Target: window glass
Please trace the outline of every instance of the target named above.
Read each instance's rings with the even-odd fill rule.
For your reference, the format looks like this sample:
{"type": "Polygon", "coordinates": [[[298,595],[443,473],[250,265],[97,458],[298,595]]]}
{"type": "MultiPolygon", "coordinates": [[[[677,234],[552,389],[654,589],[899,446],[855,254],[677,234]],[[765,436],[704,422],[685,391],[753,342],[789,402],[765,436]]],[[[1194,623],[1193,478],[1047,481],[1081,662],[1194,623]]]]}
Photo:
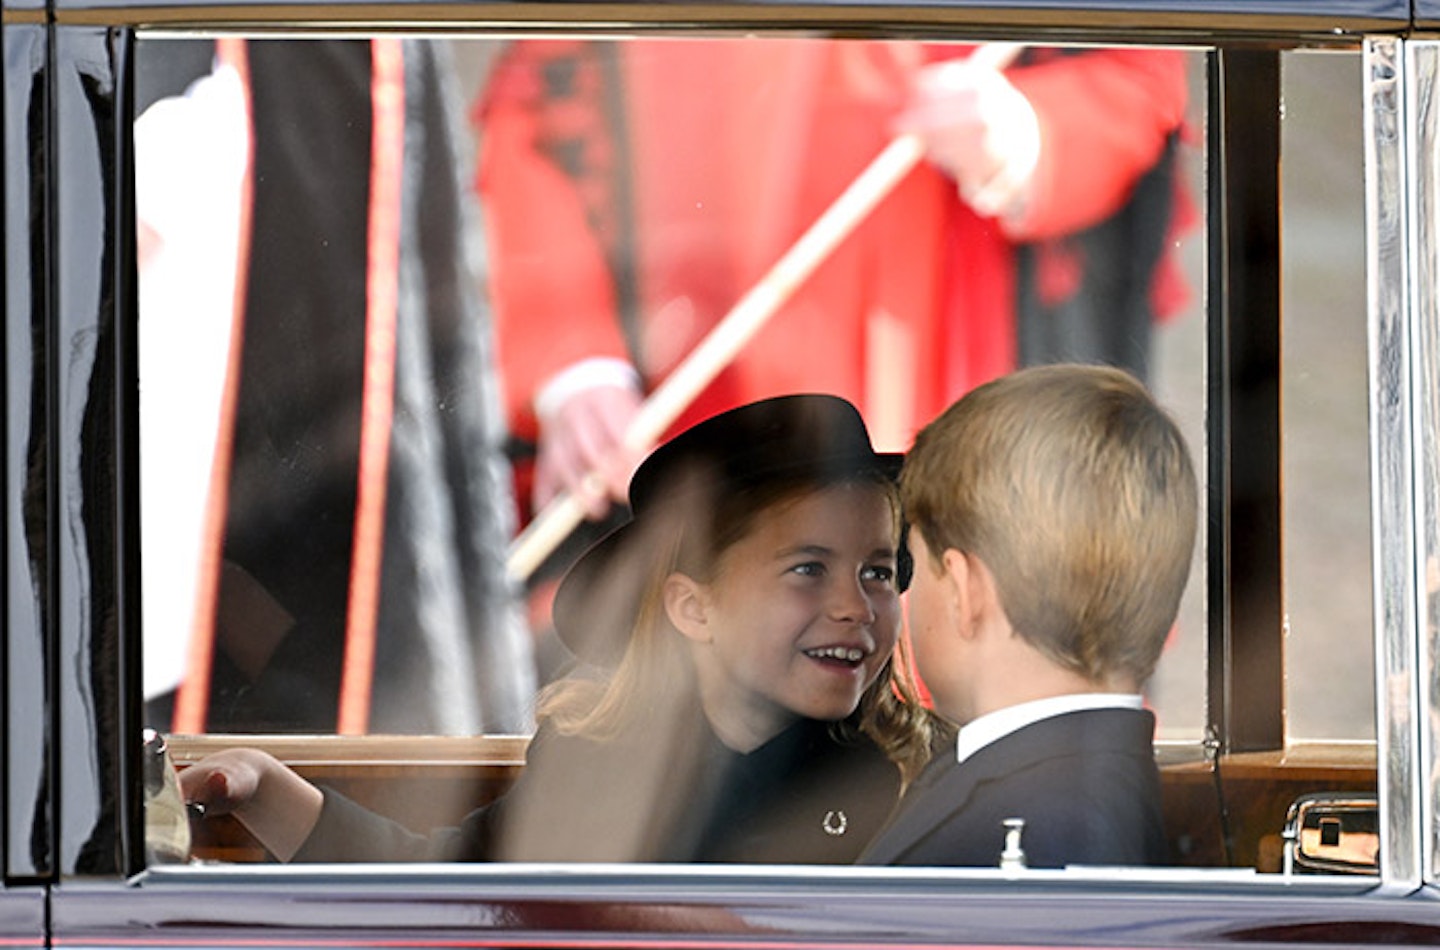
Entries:
{"type": "MultiPolygon", "coordinates": [[[[1202,217],[1205,165],[1200,144],[1205,133],[1205,56],[1194,52],[1187,57],[1189,149],[1181,166],[1184,192],[1194,203],[1191,210],[1198,220],[1193,228],[1172,237],[1174,254],[1189,293],[1183,308],[1157,324],[1154,339],[1156,366],[1151,383],[1158,396],[1177,418],[1200,463],[1205,442],[1205,290],[1204,279],[1205,241],[1202,217]]],[[[1206,603],[1207,539],[1203,530],[1197,537],[1195,559],[1183,597],[1178,622],[1149,686],[1149,695],[1159,717],[1157,738],[1190,746],[1205,733],[1206,603]]]]}
{"type": "MultiPolygon", "coordinates": [[[[568,559],[603,530],[588,525],[528,574],[526,617],[505,601],[494,541],[532,518],[555,476],[534,464],[540,420],[549,410],[556,434],[579,429],[555,408],[577,392],[625,390],[636,358],[651,392],[889,140],[907,80],[925,61],[960,60],[972,47],[800,40],[466,41],[398,44],[425,66],[405,74],[409,143],[426,133],[430,167],[401,181],[394,253],[425,258],[390,289],[401,315],[443,298],[456,312],[410,338],[399,317],[392,363],[366,346],[360,316],[384,288],[365,285],[380,223],[345,204],[361,194],[375,136],[368,99],[336,92],[288,103],[320,117],[256,125],[253,185],[245,170],[246,106],[260,117],[286,100],[262,84],[292,61],[340,90],[377,72],[361,44],[308,41],[232,43],[254,60],[243,74],[209,41],[166,39],[143,44],[137,137],[142,273],[141,327],[145,444],[147,694],[156,723],[174,723],[176,700],[183,732],[524,732],[523,698],[567,658],[546,627],[547,593],[568,559]],[[766,77],[707,113],[685,102],[710,66],[766,77]],[[355,164],[348,186],[334,173],[320,195],[312,156],[355,164]],[[363,387],[381,372],[395,374],[390,405],[366,406],[363,387]],[[450,454],[471,459],[464,499],[445,485],[450,454]],[[796,156],[834,141],[841,154],[800,176],[796,156]],[[344,678],[345,654],[378,670],[369,689],[344,678]],[[817,84],[839,76],[848,90],[843,102],[817,84]],[[188,669],[209,686],[177,689],[188,669]],[[341,724],[342,704],[369,711],[341,724]],[[464,212],[439,218],[447,196],[464,212]],[[468,352],[447,366],[433,354],[468,352]],[[428,344],[430,364],[408,352],[428,344]]],[[[1072,356],[1124,363],[1147,378],[1200,446],[1203,397],[1198,142],[1203,110],[1187,93],[1201,58],[1174,51],[1139,52],[1185,70],[1156,122],[1174,127],[1169,141],[1151,131],[1145,163],[1163,148],[1167,184],[1150,186],[1159,234],[1131,325],[1114,328],[1112,340],[1044,339],[1060,301],[1085,297],[1078,234],[1105,217],[1135,181],[1104,181],[1100,162],[1085,169],[1105,198],[1051,200],[1050,220],[1014,218],[1013,241],[995,226],[941,219],[956,203],[940,176],[907,180],[836,250],[748,348],[725,360],[701,395],[681,394],[662,434],[744,399],[794,390],[839,392],[859,405],[879,449],[903,451],[919,426],[960,393],[1014,365],[1072,356]],[[963,281],[886,236],[910,205],[929,212],[925,234],[989,263],[963,281]],[[1015,307],[1037,314],[1023,339],[1013,326],[1015,307]],[[831,349],[795,350],[822,328],[831,349]]],[[[1202,583],[1191,582],[1184,616],[1152,686],[1166,735],[1194,738],[1201,730],[1202,583]]],[[[1001,58],[1086,59],[1074,51],[994,47],[1001,58]]]]}
{"type": "MultiPolygon", "coordinates": [[[[1179,424],[1205,475],[1204,54],[1191,51],[722,37],[419,40],[390,36],[377,40],[143,39],[137,57],[136,177],[139,257],[146,723],[188,741],[180,764],[225,746],[263,746],[285,761],[323,763],[306,773],[418,831],[452,822],[504,791],[520,772],[537,715],[574,713],[544,687],[575,671],[575,653],[554,630],[556,587],[567,566],[625,517],[614,510],[574,532],[547,499],[640,409],[645,443],[753,398],[800,392],[836,393],[857,405],[876,450],[903,452],[923,424],[961,394],[1019,365],[1072,360],[1117,363],[1140,375],[1179,424]],[[994,121],[989,140],[937,140],[930,161],[890,146],[922,74],[964,89],[957,106],[994,121]],[[829,238],[773,309],[762,295],[805,233],[829,238]],[[762,323],[730,352],[706,333],[760,311],[762,323]],[[847,221],[826,210],[870,185],[875,205],[847,221]],[[366,772],[366,759],[407,762],[406,768],[366,772]],[[1055,139],[1070,143],[1061,162],[1044,150],[1055,139]]],[[[1364,393],[1362,321],[1311,270],[1361,293],[1340,238],[1360,240],[1359,205],[1331,200],[1335,177],[1360,178],[1347,153],[1286,164],[1286,561],[1292,643],[1291,674],[1292,734],[1364,738],[1373,718],[1368,695],[1326,720],[1302,690],[1352,681],[1348,649],[1370,637],[1300,647],[1300,627],[1334,634],[1368,609],[1364,544],[1346,547],[1349,587],[1318,571],[1339,569],[1328,514],[1336,477],[1357,502],[1333,531],[1363,539],[1365,480],[1306,451],[1363,461],[1364,416],[1323,397],[1364,393]],[[1312,397],[1302,388],[1335,350],[1362,376],[1312,397]],[[1327,434],[1343,430],[1362,446],[1336,449],[1327,434]]],[[[1144,695],[1161,739],[1196,749],[1205,727],[1206,535],[1200,531],[1182,606],[1144,695]]],[[[1329,135],[1331,115],[1307,121],[1307,107],[1355,102],[1353,57],[1305,57],[1321,68],[1313,89],[1286,70],[1286,138],[1329,135]]],[[[806,826],[827,849],[864,826],[861,806],[845,806],[806,826]]],[[[258,859],[255,842],[208,825],[210,855],[258,859]]],[[[586,630],[604,628],[630,607],[600,601],[581,610],[586,630]]],[[[1215,801],[1209,775],[1195,772],[1180,802],[1215,801]]],[[[679,772],[682,759],[658,742],[645,753],[679,772]]],[[[1226,863],[1204,846],[1181,852],[1187,863],[1226,863]]],[[[740,660],[765,653],[758,624],[740,660]]],[[[784,685],[749,683],[768,702],[784,685]]],[[[1216,818],[1189,816],[1211,836],[1216,818]]],[[[563,815],[527,819],[564,828],[563,815]]],[[[653,819],[660,801],[630,815],[653,819]]]]}
{"type": "Polygon", "coordinates": [[[1292,741],[1373,740],[1375,735],[1367,407],[1365,229],[1360,57],[1308,51],[1282,56],[1283,324],[1283,443],[1287,730],[1292,741]]]}

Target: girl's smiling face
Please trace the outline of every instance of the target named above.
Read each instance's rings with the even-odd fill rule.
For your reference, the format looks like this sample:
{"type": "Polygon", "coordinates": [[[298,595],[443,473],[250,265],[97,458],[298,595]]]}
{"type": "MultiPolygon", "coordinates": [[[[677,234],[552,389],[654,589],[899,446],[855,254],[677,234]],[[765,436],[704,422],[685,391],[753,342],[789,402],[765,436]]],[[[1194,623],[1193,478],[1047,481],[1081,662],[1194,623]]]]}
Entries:
{"type": "Polygon", "coordinates": [[[705,712],[721,741],[742,752],[758,747],[797,719],[838,720],[851,714],[894,650],[901,617],[896,579],[898,524],[889,494],[879,484],[855,483],[821,489],[772,506],[757,516],[749,533],[721,553],[714,579],[705,585],[679,573],[667,581],[666,607],[677,628],[690,639],[705,712]]]}

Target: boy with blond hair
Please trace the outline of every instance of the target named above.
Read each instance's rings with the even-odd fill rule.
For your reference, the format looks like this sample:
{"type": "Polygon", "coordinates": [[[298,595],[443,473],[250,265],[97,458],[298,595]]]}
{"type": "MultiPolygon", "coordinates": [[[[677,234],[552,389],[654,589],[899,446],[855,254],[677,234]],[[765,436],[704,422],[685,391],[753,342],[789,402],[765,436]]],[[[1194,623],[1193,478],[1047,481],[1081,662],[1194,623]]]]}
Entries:
{"type": "Polygon", "coordinates": [[[954,748],[944,748],[908,791],[889,822],[859,860],[868,864],[996,866],[1005,850],[1032,868],[1087,864],[1158,864],[1168,859],[1153,746],[1154,716],[1143,707],[1140,691],[1156,665],[1189,573],[1197,521],[1197,484],[1189,452],[1176,425],[1134,378],[1118,369],[1056,364],[1021,371],[977,388],[922,430],[905,462],[901,491],[916,568],[908,606],[916,663],[940,713],[960,727],[954,748]]]}

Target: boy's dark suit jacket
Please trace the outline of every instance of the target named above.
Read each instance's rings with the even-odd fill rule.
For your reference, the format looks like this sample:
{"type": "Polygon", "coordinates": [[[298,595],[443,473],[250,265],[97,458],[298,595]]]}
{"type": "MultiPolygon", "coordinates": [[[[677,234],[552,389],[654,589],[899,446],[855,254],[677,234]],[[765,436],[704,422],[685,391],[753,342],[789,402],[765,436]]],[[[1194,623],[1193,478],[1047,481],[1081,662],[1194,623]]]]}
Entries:
{"type": "Polygon", "coordinates": [[[942,751],[907,792],[891,818],[860,858],[858,863],[936,866],[996,866],[1005,843],[1004,819],[1015,817],[1026,819],[1022,840],[1028,867],[1061,867],[1074,864],[1150,865],[1167,863],[1168,850],[1163,829],[1159,777],[1153,754],[1154,716],[1146,710],[1104,709],[1068,713],[1031,724],[979,750],[960,765],[951,750],[942,751]]]}

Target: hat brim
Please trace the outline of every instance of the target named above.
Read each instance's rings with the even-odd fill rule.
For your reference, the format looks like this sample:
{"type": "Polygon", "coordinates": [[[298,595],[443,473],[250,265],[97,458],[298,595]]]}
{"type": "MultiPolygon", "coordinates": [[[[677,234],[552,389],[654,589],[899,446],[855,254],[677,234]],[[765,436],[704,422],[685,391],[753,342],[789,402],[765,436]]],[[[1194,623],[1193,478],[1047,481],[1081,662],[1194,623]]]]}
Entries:
{"type": "Polygon", "coordinates": [[[653,568],[653,559],[659,555],[652,549],[647,557],[638,540],[645,526],[639,522],[631,521],[615,529],[590,546],[563,576],[552,604],[552,621],[559,639],[571,653],[586,663],[608,668],[618,665],[630,640],[653,568]]]}

